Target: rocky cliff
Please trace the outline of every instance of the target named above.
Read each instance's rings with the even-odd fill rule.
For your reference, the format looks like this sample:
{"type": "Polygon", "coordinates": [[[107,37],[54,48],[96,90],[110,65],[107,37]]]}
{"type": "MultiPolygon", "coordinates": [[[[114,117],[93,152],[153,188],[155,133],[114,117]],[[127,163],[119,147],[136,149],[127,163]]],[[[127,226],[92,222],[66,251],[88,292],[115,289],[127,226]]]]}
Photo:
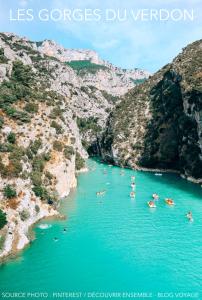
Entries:
{"type": "Polygon", "coordinates": [[[184,176],[190,179],[200,182],[202,181],[202,72],[202,39],[189,45],[174,59],[172,63],[168,64],[142,84],[129,91],[111,114],[108,120],[108,125],[105,132],[102,143],[102,154],[104,159],[108,160],[120,165],[136,168],[173,169],[177,170],[184,176]]]}
{"type": "Polygon", "coordinates": [[[68,65],[72,66],[77,72],[77,74],[81,81],[84,86],[93,86],[100,90],[103,90],[114,96],[119,96],[124,94],[137,83],[138,83],[149,77],[150,73],[144,70],[138,69],[131,70],[123,69],[119,68],[108,62],[101,59],[95,51],[89,50],[82,50],[66,49],[53,41],[47,40],[37,44],[38,50],[45,55],[54,57],[58,59],[59,61],[69,63],[68,65]]]}
{"type": "MultiPolygon", "coordinates": [[[[36,43],[9,33],[0,33],[0,180],[0,258],[4,257],[13,252],[23,248],[30,241],[28,232],[31,225],[44,217],[58,215],[57,209],[59,205],[59,200],[69,194],[70,189],[76,186],[76,172],[85,170],[85,160],[88,156],[87,150],[92,153],[97,153],[97,143],[106,125],[107,118],[116,103],[120,101],[120,96],[130,88],[135,86],[135,82],[128,80],[130,72],[118,70],[123,73],[119,75],[115,72],[115,67],[104,65],[96,53],[92,51],[72,50],[64,49],[53,42],[47,41],[40,43],[36,43]]],[[[137,80],[149,75],[142,71],[134,71],[137,80]]]]}
{"type": "Polygon", "coordinates": [[[68,50],[51,41],[33,42],[10,33],[0,33],[0,259],[15,251],[22,249],[29,241],[29,227],[42,218],[57,215],[60,199],[67,196],[71,188],[76,187],[76,173],[86,170],[85,161],[89,154],[100,155],[106,160],[122,166],[136,168],[175,169],[185,176],[200,182],[202,177],[202,88],[201,84],[202,72],[202,41],[198,41],[185,48],[174,60],[141,84],[139,83],[150,75],[143,70],[122,70],[100,59],[94,51],[82,50],[68,50]]]}

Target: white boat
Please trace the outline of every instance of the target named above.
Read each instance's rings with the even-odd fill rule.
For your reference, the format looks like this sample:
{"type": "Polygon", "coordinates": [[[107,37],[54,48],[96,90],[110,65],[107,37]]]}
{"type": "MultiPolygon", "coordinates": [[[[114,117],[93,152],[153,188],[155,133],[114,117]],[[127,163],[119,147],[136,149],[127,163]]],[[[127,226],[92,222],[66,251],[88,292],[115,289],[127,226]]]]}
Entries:
{"type": "Polygon", "coordinates": [[[37,228],[43,229],[47,229],[53,226],[49,224],[41,224],[37,226],[39,227],[37,228]]]}
{"type": "Polygon", "coordinates": [[[100,191],[96,192],[97,197],[98,196],[102,196],[105,195],[106,191],[104,190],[102,191],[100,191]]]}

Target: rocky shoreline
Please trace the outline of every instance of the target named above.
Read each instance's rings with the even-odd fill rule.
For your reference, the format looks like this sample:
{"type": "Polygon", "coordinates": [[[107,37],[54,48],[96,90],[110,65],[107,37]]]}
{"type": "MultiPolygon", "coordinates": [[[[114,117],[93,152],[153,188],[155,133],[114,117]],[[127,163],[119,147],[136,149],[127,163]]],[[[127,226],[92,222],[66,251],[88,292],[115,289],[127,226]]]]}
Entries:
{"type": "MultiPolygon", "coordinates": [[[[4,235],[5,239],[3,248],[0,253],[0,263],[1,263],[14,256],[25,248],[29,244],[31,240],[29,234],[30,231],[36,223],[43,219],[56,218],[62,218],[63,216],[57,210],[61,202],[58,203],[58,207],[52,207],[48,204],[42,202],[39,198],[35,197],[30,189],[24,189],[23,194],[20,188],[18,194],[15,200],[19,205],[14,209],[5,204],[4,205],[4,210],[7,215],[7,223],[2,230],[4,231],[4,235]],[[19,216],[21,211],[26,211],[24,210],[29,210],[29,219],[22,221],[19,216]],[[38,211],[36,211],[36,206],[38,207],[38,211]]],[[[75,175],[75,170],[70,163],[69,167],[65,173],[65,177],[63,177],[63,172],[58,175],[58,181],[57,192],[61,199],[68,196],[71,189],[76,188],[77,182],[75,175]],[[64,191],[63,185],[67,189],[64,191]]],[[[83,171],[87,171],[86,167],[83,171]]]]}
{"type": "MultiPolygon", "coordinates": [[[[17,226],[13,226],[13,222],[8,222],[8,223],[3,230],[7,230],[7,237],[5,242],[5,246],[3,250],[0,255],[0,263],[4,263],[11,258],[15,258],[19,252],[26,248],[30,243],[32,239],[30,238],[29,233],[33,233],[32,229],[36,223],[43,219],[61,219],[65,217],[60,214],[57,209],[50,208],[47,204],[37,202],[40,206],[41,213],[36,217],[31,219],[27,222],[22,223],[17,226]]],[[[202,179],[200,180],[196,180],[193,178],[187,178],[180,174],[179,170],[165,169],[153,169],[137,167],[132,170],[136,171],[155,173],[170,173],[179,174],[182,178],[194,183],[198,184],[202,183],[202,179]]],[[[67,197],[71,189],[77,187],[77,180],[73,179],[74,184],[71,187],[70,185],[66,195],[67,197]]],[[[88,168],[86,167],[75,173],[79,174],[84,172],[88,172],[88,168]]]]}

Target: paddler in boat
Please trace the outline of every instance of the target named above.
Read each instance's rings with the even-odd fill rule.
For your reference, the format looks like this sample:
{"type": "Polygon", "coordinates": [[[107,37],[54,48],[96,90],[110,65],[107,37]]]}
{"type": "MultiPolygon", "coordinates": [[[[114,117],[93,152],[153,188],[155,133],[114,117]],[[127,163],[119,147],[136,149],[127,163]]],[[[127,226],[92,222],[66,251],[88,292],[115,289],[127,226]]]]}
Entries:
{"type": "Polygon", "coordinates": [[[153,201],[149,201],[148,204],[149,207],[152,208],[156,208],[156,206],[154,202],[153,201]]]}
{"type": "Polygon", "coordinates": [[[134,181],[135,180],[135,176],[131,176],[131,181],[134,181]]]}
{"type": "Polygon", "coordinates": [[[131,191],[130,193],[130,197],[133,198],[135,198],[135,192],[131,191]]]}
{"type": "Polygon", "coordinates": [[[156,193],[155,192],[152,196],[154,200],[158,200],[159,199],[159,195],[156,193]]]}
{"type": "Polygon", "coordinates": [[[135,183],[133,181],[131,184],[131,187],[134,191],[135,187],[135,183]]]}
{"type": "Polygon", "coordinates": [[[175,204],[173,200],[170,198],[166,198],[165,201],[168,205],[174,205],[175,204]]]}

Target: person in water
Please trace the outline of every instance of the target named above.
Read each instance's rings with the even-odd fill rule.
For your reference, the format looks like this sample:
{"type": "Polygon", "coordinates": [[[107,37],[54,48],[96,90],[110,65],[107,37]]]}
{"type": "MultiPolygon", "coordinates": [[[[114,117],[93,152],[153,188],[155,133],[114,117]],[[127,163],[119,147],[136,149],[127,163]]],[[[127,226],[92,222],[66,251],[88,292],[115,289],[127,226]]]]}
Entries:
{"type": "Polygon", "coordinates": [[[191,220],[193,219],[192,213],[193,212],[189,211],[186,216],[187,216],[188,219],[191,220]]]}

